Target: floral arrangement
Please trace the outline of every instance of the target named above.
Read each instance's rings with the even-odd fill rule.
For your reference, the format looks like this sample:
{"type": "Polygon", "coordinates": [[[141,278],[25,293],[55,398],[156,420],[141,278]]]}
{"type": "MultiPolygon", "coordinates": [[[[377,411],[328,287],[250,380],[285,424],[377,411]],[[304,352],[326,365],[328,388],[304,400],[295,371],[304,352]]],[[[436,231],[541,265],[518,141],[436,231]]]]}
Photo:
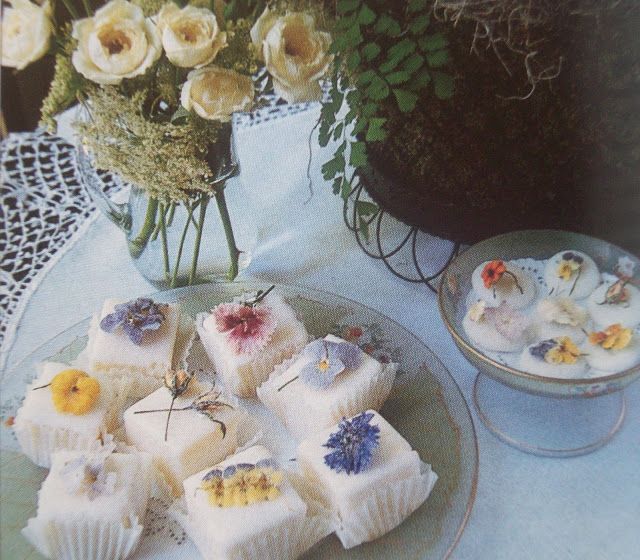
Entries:
{"type": "MultiPolygon", "coordinates": [[[[138,258],[151,237],[166,230],[177,204],[184,204],[197,229],[209,199],[215,196],[225,228],[231,259],[229,277],[237,275],[239,253],[234,240],[224,196],[224,182],[219,179],[223,163],[229,160],[232,114],[259,108],[269,91],[290,103],[321,98],[319,81],[331,65],[331,35],[315,26],[322,17],[321,5],[299,1],[266,3],[260,0],[175,0],[112,0],[95,10],[93,0],[61,0],[72,22],[56,22],[50,0],[38,5],[28,0],[10,0],[2,19],[2,65],[21,70],[50,51],[55,55],[55,74],[42,107],[42,122],[52,130],[55,126],[54,116],[77,102],[87,111],[84,119],[75,124],[84,148],[91,154],[95,167],[117,172],[123,179],[144,190],[150,199],[147,216],[139,234],[130,241],[131,256],[138,258]]],[[[167,284],[176,286],[179,261],[173,270],[166,270],[167,284]]],[[[198,255],[199,240],[194,251],[194,264],[198,255]]]]}

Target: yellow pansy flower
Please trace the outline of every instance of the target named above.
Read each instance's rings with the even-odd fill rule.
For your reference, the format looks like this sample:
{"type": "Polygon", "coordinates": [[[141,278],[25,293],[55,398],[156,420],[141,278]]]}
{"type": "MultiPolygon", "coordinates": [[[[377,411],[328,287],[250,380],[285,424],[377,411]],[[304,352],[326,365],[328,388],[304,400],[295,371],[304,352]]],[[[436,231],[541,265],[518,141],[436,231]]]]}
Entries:
{"type": "Polygon", "coordinates": [[[75,369],[69,369],[62,371],[55,376],[51,383],[51,391],[53,403],[55,408],[58,412],[77,415],[82,415],[90,412],[97,402],[100,392],[100,385],[97,379],[89,376],[86,372],[75,369]]]}
{"type": "Polygon", "coordinates": [[[546,353],[545,360],[550,363],[559,364],[575,364],[580,354],[580,350],[571,339],[570,337],[561,337],[556,340],[557,344],[546,353]]]}
{"type": "Polygon", "coordinates": [[[623,328],[621,324],[617,323],[607,327],[604,331],[592,332],[589,336],[589,341],[595,345],[599,345],[603,348],[609,350],[622,350],[628,346],[633,336],[631,328],[623,328]]]}
{"type": "Polygon", "coordinates": [[[558,266],[557,271],[557,276],[567,282],[572,276],[575,273],[579,270],[581,265],[577,262],[573,260],[562,260],[558,266]]]}

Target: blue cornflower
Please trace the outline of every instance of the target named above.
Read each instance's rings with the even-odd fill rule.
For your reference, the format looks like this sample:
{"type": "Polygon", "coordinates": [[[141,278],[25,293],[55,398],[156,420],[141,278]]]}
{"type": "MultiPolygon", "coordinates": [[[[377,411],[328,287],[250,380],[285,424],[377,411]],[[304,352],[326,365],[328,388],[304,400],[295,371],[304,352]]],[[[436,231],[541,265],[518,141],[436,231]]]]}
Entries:
{"type": "Polygon", "coordinates": [[[357,474],[368,467],[372,461],[373,451],[379,446],[379,427],[369,424],[374,414],[365,412],[349,420],[343,419],[340,423],[337,431],[331,434],[324,446],[335,450],[324,456],[324,463],[337,473],[344,472],[348,474],[357,474]]]}
{"type": "Polygon", "coordinates": [[[140,298],[121,304],[117,304],[114,308],[113,313],[107,315],[100,321],[100,327],[104,332],[112,333],[117,327],[121,326],[124,331],[133,343],[137,345],[141,344],[143,339],[144,331],[159,329],[165,319],[164,309],[166,308],[166,304],[158,304],[148,298],[140,298]]]}
{"type": "Polygon", "coordinates": [[[311,358],[310,362],[301,369],[299,377],[304,383],[318,389],[323,389],[330,385],[336,377],[346,369],[353,369],[360,365],[362,357],[362,351],[356,345],[346,342],[335,342],[319,339],[307,345],[303,352],[304,356],[311,358]]]}

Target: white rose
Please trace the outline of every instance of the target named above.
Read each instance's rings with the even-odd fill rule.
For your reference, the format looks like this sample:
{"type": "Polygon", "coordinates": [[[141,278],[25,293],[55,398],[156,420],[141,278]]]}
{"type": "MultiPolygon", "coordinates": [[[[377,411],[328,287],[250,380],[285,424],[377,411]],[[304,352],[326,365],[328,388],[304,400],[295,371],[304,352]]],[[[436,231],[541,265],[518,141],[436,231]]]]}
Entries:
{"type": "Polygon", "coordinates": [[[218,120],[224,122],[228,122],[234,112],[249,110],[253,102],[254,94],[254,88],[251,78],[230,70],[214,66],[208,66],[190,72],[182,88],[181,95],[181,105],[189,111],[193,110],[201,117],[208,120],[218,120]]]}
{"type": "Polygon", "coordinates": [[[213,61],[220,50],[226,46],[226,33],[221,31],[214,13],[207,9],[190,6],[181,9],[175,4],[169,3],[162,8],[158,15],[158,27],[161,33],[162,44],[169,60],[177,66],[186,68],[199,67],[206,65],[213,61]]]}
{"type": "Polygon", "coordinates": [[[95,12],[93,17],[75,21],[73,25],[73,36],[78,42],[78,46],[72,57],[73,66],[85,77],[100,84],[118,84],[125,78],[129,78],[142,74],[160,57],[162,50],[160,35],[156,27],[149,18],[145,18],[141,8],[124,0],[113,0],[95,12]]]}
{"type": "Polygon", "coordinates": [[[321,91],[319,80],[327,71],[333,58],[328,52],[331,42],[330,34],[316,30],[313,16],[305,13],[290,13],[277,19],[267,33],[263,43],[263,53],[267,70],[273,78],[275,92],[289,103],[321,99],[321,91]]]}
{"type": "Polygon", "coordinates": [[[278,16],[276,12],[272,10],[267,6],[253,26],[250,31],[250,36],[258,57],[263,60],[263,43],[268,33],[278,19],[278,16]]]}
{"type": "Polygon", "coordinates": [[[48,51],[53,28],[51,17],[52,10],[49,1],[47,0],[40,6],[27,0],[11,0],[11,7],[5,7],[1,26],[2,32],[2,47],[1,60],[2,66],[11,67],[21,70],[31,63],[39,59],[48,51]]]}

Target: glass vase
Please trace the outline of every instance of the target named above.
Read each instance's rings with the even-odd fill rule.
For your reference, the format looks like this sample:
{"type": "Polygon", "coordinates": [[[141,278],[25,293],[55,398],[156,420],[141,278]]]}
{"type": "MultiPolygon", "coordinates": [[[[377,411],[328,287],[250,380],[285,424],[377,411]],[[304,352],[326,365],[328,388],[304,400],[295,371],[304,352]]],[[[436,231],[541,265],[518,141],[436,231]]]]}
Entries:
{"type": "Polygon", "coordinates": [[[238,177],[239,170],[230,143],[214,146],[208,159],[213,173],[210,183],[212,191],[192,193],[183,201],[163,200],[151,197],[141,188],[131,184],[128,203],[116,204],[104,192],[103,183],[91,162],[90,156],[80,146],[78,162],[85,186],[99,208],[126,234],[129,253],[137,269],[151,283],[159,289],[167,289],[214,281],[231,281],[250,263],[257,236],[255,224],[243,184],[238,177]]]}

